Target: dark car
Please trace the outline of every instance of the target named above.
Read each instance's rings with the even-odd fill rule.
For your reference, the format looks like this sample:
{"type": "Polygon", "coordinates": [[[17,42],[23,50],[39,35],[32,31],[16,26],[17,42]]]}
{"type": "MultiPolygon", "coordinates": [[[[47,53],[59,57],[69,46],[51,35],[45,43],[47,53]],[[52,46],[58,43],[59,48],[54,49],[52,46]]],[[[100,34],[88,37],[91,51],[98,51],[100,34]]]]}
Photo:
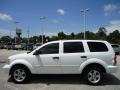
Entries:
{"type": "Polygon", "coordinates": [[[32,51],[33,49],[34,44],[28,44],[24,46],[24,50],[27,50],[32,51]]]}
{"type": "Polygon", "coordinates": [[[111,45],[113,48],[116,54],[120,54],[120,46],[117,44],[111,44],[111,45]]]}
{"type": "Polygon", "coordinates": [[[3,49],[4,47],[4,45],[2,44],[0,44],[0,49],[3,49]]]}

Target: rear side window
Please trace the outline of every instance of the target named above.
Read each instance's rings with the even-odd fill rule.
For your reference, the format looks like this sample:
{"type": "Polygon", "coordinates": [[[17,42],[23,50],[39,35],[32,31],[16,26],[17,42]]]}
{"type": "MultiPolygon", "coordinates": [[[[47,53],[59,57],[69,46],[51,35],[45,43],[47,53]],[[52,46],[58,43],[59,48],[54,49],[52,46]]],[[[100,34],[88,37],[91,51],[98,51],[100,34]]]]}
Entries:
{"type": "Polygon", "coordinates": [[[73,53],[84,52],[84,50],[82,42],[64,42],[64,53],[73,53]]]}
{"type": "Polygon", "coordinates": [[[104,43],[100,42],[87,42],[88,46],[89,46],[90,52],[104,52],[108,51],[108,49],[106,45],[104,43]]]}

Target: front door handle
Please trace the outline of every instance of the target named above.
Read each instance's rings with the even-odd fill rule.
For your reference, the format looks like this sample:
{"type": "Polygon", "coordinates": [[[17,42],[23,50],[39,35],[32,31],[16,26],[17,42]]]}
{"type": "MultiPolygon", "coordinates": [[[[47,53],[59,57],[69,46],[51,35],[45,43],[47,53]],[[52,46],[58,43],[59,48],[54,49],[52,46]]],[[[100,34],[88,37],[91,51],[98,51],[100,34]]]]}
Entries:
{"type": "Polygon", "coordinates": [[[53,59],[59,59],[59,57],[53,57],[53,59]]]}
{"type": "Polygon", "coordinates": [[[87,56],[81,56],[81,58],[87,58],[87,56]]]}

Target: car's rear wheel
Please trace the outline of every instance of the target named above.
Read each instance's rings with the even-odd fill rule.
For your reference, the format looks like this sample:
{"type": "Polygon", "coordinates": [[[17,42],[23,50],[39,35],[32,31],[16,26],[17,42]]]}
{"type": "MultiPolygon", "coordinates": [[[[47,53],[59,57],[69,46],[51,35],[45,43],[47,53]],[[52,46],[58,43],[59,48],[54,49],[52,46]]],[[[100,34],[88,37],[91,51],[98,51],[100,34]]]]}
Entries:
{"type": "Polygon", "coordinates": [[[23,83],[27,82],[30,78],[31,74],[29,70],[25,67],[17,67],[17,66],[13,68],[11,73],[11,77],[14,82],[17,83],[23,83]]]}
{"type": "Polygon", "coordinates": [[[84,75],[84,78],[88,84],[93,85],[97,85],[102,81],[103,75],[102,71],[98,68],[96,67],[89,67],[88,69],[87,67],[87,71],[86,69],[83,75],[84,75]]]}

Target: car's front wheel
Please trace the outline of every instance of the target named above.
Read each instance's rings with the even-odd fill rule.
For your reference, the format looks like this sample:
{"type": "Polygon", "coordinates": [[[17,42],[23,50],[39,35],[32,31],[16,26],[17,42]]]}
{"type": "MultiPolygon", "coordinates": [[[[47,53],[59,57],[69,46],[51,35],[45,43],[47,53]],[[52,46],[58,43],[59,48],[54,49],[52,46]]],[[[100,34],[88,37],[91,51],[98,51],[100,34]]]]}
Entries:
{"type": "Polygon", "coordinates": [[[12,80],[16,83],[24,83],[29,80],[31,75],[29,70],[25,67],[20,67],[22,66],[19,67],[17,66],[13,68],[11,72],[11,76],[12,80]]]}
{"type": "Polygon", "coordinates": [[[88,84],[93,85],[98,85],[101,81],[103,77],[103,73],[102,72],[99,68],[95,67],[89,67],[91,68],[87,68],[87,69],[84,73],[84,78],[88,84]]]}

